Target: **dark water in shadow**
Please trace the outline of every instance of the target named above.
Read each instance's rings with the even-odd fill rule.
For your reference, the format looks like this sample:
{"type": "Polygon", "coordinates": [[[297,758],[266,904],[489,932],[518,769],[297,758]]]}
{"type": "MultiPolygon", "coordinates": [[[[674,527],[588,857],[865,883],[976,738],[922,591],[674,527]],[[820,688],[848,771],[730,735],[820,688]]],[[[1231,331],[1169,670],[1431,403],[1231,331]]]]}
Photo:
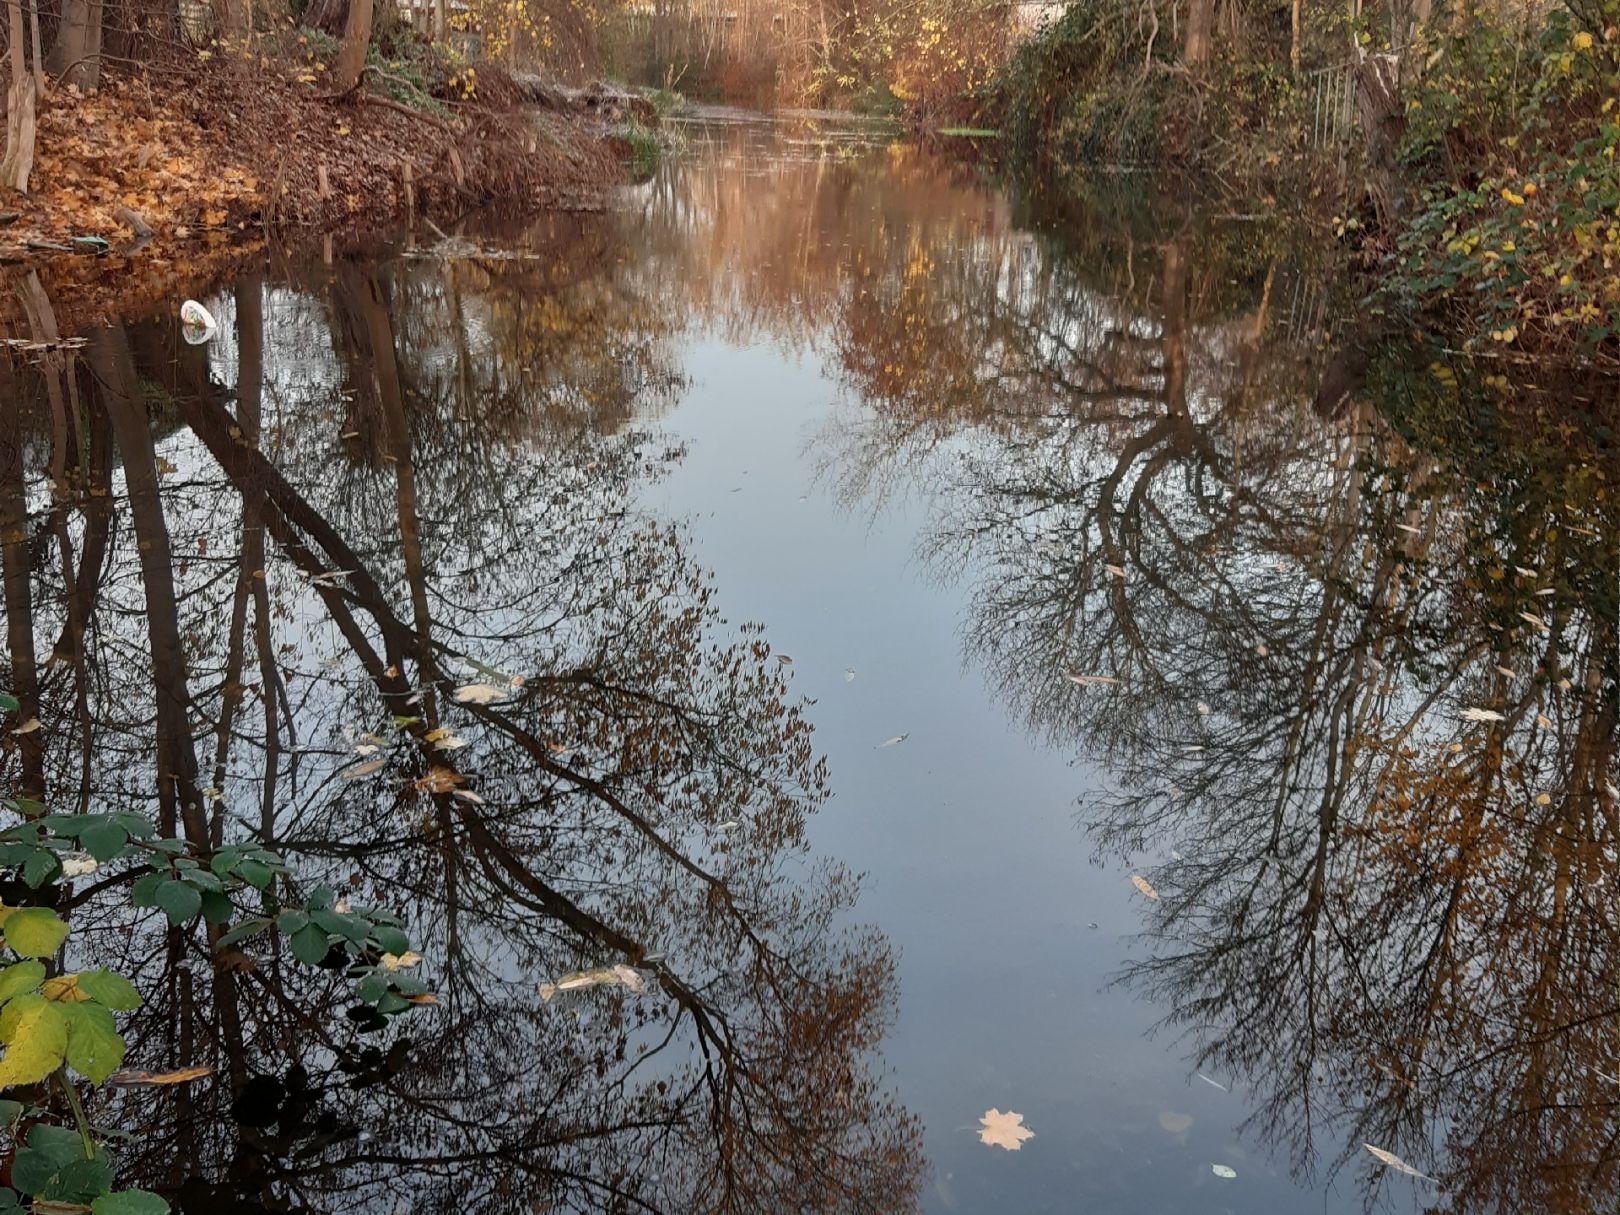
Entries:
{"type": "MultiPolygon", "coordinates": [[[[342,259],[278,259],[209,300],[222,334],[189,347],[169,315],[94,331],[75,349],[10,355],[0,445],[8,676],[37,732],[7,736],[4,780],[62,812],[132,810],[214,842],[261,838],[288,857],[287,899],[327,884],[341,899],[399,910],[434,1002],[373,1029],[340,971],[300,965],[276,935],[222,950],[128,907],[129,865],[0,896],[72,907],[71,962],[121,968],[148,997],[126,1025],[134,1067],[213,1066],[203,1083],[96,1098],[97,1122],[129,1129],[127,1173],[187,1210],[1104,1212],[1612,1210],[1616,1191],[1616,548],[1612,390],[1379,345],[1355,366],[1352,404],[1312,410],[1324,367],[1358,319],[1335,275],[1298,233],[1141,201],[1056,210],[1009,198],[874,129],[729,119],[685,127],[683,154],[609,214],[548,217],[342,259]],[[1014,1154],[978,1141],[980,1115],[1017,1111],[1036,1136],[1014,1154]],[[539,984],[617,964],[615,983],[539,997],[539,984]],[[500,689],[492,704],[457,700],[468,683],[500,689]],[[1429,1178],[1381,1165],[1369,1143],[1429,1178]]],[[[51,301],[16,283],[41,333],[51,301]]]]}

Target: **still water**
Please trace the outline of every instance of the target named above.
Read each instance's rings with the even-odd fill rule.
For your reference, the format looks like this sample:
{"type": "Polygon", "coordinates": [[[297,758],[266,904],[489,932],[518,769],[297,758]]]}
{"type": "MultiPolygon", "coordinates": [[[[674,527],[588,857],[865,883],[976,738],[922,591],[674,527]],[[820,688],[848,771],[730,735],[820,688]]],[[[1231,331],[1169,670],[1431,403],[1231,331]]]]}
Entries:
{"type": "MultiPolygon", "coordinates": [[[[125,1170],[187,1211],[1284,1212],[1613,1210],[1616,1190],[1616,546],[1613,439],[1578,383],[1549,398],[1502,375],[1379,344],[1343,402],[1317,389],[1360,320],[1302,233],[1126,196],[1043,208],[870,127],[729,116],[684,125],[681,153],[606,211],[411,235],[367,253],[279,257],[206,295],[221,333],[190,347],[167,310],[10,359],[0,454],[9,686],[41,728],[7,737],[6,784],[63,812],[137,811],[206,848],[257,837],[289,861],[263,908],[239,892],[238,919],[329,886],[354,905],[396,908],[434,1000],[376,1027],[341,971],[301,965],[274,932],[226,946],[129,907],[130,864],[2,894],[73,908],[70,962],[119,968],[147,995],[127,1024],[131,1067],[211,1066],[204,1081],[95,1098],[96,1122],[126,1129],[125,1170]],[[1033,1135],[1014,1152],[980,1141],[987,1111],[1016,1112],[1033,1135]]],[[[36,337],[51,323],[49,292],[16,284],[36,337]]]]}

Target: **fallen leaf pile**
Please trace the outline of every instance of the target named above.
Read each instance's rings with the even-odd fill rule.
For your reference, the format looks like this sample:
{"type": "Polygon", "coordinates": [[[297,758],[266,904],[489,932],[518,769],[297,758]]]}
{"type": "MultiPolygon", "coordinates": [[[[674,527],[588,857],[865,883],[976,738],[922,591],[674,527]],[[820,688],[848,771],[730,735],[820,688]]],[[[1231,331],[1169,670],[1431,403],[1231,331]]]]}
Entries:
{"type": "Polygon", "coordinates": [[[86,97],[62,88],[53,92],[41,110],[33,184],[42,212],[34,223],[46,239],[60,240],[77,235],[100,236],[112,241],[134,235],[117,211],[129,207],[158,232],[172,232],[178,228],[222,228],[232,221],[239,224],[258,204],[260,182],[254,172],[234,160],[213,135],[189,119],[154,110],[145,92],[126,82],[119,82],[86,97]]]}
{"type": "MultiPolygon", "coordinates": [[[[150,70],[107,67],[98,91],[83,95],[68,87],[53,87],[39,102],[35,166],[27,196],[0,191],[0,263],[13,263],[5,277],[38,271],[63,334],[116,315],[128,318],[171,306],[176,297],[204,297],[209,287],[262,247],[263,234],[333,233],[357,237],[397,221],[404,204],[404,170],[411,167],[418,202],[453,208],[474,197],[533,205],[594,195],[621,172],[597,127],[573,116],[517,110],[515,100],[461,108],[459,125],[352,98],[330,99],[281,61],[220,55],[203,62],[176,58],[150,70]],[[130,208],[154,231],[152,240],[138,241],[121,208],[130,208]],[[318,170],[325,166],[327,189],[321,189],[318,170]]],[[[0,290],[0,330],[29,331],[8,290],[0,290]]]]}

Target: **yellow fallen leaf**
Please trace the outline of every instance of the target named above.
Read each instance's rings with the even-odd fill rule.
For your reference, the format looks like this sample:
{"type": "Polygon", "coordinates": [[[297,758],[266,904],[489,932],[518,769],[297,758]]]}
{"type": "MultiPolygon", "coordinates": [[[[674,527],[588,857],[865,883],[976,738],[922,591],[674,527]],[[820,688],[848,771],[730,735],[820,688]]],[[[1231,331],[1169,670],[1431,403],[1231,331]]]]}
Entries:
{"type": "Polygon", "coordinates": [[[409,949],[406,953],[398,955],[391,953],[383,953],[380,960],[383,966],[390,971],[395,971],[416,966],[422,961],[422,955],[409,949]]]}

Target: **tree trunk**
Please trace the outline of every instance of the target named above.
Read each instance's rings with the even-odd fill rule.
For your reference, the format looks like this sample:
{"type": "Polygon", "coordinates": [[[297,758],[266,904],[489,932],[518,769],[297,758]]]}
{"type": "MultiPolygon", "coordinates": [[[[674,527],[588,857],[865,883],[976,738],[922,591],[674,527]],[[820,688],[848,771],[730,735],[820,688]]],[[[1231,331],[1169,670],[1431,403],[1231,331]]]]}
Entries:
{"type": "Polygon", "coordinates": [[[1294,78],[1298,78],[1301,70],[1302,50],[1301,44],[1302,0],[1292,0],[1291,12],[1290,59],[1291,72],[1294,78]]]}
{"type": "Polygon", "coordinates": [[[434,0],[433,17],[433,40],[440,43],[445,42],[447,31],[446,0],[434,0]]]}
{"type": "Polygon", "coordinates": [[[373,0],[350,0],[341,47],[331,70],[330,80],[333,90],[340,93],[351,91],[359,85],[365,62],[371,34],[373,13],[373,0]]]}
{"type": "Polygon", "coordinates": [[[11,78],[7,101],[6,153],[0,163],[0,185],[27,194],[35,150],[37,92],[34,79],[25,62],[25,31],[20,0],[7,4],[11,78]]]}
{"type": "Polygon", "coordinates": [[[44,61],[42,50],[38,4],[38,0],[28,0],[28,9],[31,53],[36,97],[43,96],[46,86],[44,61]]]}
{"type": "Polygon", "coordinates": [[[1182,62],[1189,68],[1197,69],[1207,62],[1209,56],[1213,14],[1214,0],[1189,0],[1188,19],[1182,62]]]}
{"type": "Polygon", "coordinates": [[[57,36],[47,59],[47,68],[59,82],[76,86],[82,91],[91,91],[98,86],[102,35],[103,0],[63,0],[57,36]]]}

